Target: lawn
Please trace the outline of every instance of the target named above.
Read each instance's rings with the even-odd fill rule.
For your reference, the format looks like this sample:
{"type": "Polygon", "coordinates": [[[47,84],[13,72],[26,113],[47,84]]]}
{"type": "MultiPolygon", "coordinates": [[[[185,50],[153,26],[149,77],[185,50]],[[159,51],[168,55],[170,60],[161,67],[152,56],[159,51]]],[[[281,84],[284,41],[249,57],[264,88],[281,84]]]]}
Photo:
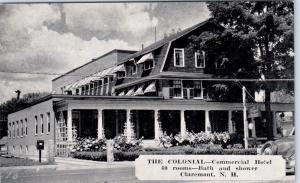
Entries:
{"type": "Polygon", "coordinates": [[[39,165],[43,165],[54,164],[52,163],[44,162],[40,163],[37,161],[35,161],[30,159],[26,159],[14,157],[1,157],[0,155],[0,167],[4,167],[17,166],[28,166],[39,165]]]}

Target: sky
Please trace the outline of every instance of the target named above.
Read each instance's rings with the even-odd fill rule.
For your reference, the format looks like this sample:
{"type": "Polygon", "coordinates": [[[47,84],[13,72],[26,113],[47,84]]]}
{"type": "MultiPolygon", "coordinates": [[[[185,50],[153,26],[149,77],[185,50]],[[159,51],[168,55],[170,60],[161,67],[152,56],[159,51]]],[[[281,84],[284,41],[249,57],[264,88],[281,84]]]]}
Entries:
{"type": "Polygon", "coordinates": [[[165,33],[170,33],[175,30],[184,29],[209,18],[210,14],[204,2],[175,2],[171,3],[89,3],[29,4],[12,4],[0,5],[0,104],[16,96],[15,90],[21,90],[21,95],[31,92],[51,92],[51,80],[56,77],[66,72],[106,53],[114,49],[140,50],[142,44],[146,46],[154,42],[154,29],[157,28],[157,40],[162,39],[165,33]]]}

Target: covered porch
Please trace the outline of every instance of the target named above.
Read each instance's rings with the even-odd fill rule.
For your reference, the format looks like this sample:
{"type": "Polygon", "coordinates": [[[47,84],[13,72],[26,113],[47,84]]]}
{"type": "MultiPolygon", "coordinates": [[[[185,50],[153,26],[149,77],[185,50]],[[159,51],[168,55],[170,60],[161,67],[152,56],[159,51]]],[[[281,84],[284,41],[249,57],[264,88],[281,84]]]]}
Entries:
{"type": "MultiPolygon", "coordinates": [[[[197,133],[202,131],[209,132],[226,132],[243,136],[244,132],[243,117],[243,103],[208,102],[197,100],[164,100],[158,97],[105,97],[101,96],[89,97],[79,97],[69,96],[55,103],[56,113],[64,113],[64,119],[66,126],[66,141],[73,142],[76,137],[92,137],[100,139],[104,138],[111,139],[118,135],[123,134],[129,139],[134,138],[143,138],[146,145],[156,145],[163,133],[176,135],[180,132],[183,136],[187,131],[197,133]]],[[[275,137],[278,136],[278,115],[282,114],[282,111],[288,111],[293,114],[294,104],[282,104],[276,103],[271,106],[273,114],[273,129],[275,137]]],[[[252,130],[248,129],[250,138],[265,138],[265,134],[264,117],[247,120],[255,126],[252,130]]],[[[264,114],[264,103],[258,103],[262,111],[264,114]]]]}

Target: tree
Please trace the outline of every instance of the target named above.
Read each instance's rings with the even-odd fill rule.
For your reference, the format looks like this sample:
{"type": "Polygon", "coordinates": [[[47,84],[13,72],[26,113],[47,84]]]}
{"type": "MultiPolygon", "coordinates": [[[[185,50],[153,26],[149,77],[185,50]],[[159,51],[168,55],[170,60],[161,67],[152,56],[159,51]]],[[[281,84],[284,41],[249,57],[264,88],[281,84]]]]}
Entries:
{"type": "MultiPolygon", "coordinates": [[[[287,1],[262,1],[254,2],[250,1],[248,2],[208,2],[208,8],[211,13],[213,22],[224,28],[217,31],[204,32],[200,36],[192,38],[198,45],[211,52],[216,52],[212,56],[216,60],[220,60],[229,71],[219,73],[222,77],[251,78],[279,79],[286,78],[294,78],[294,34],[293,30],[294,24],[294,11],[293,2],[287,1]]],[[[271,107],[270,103],[271,97],[271,92],[275,87],[274,83],[270,82],[260,82],[259,87],[265,90],[266,122],[269,130],[267,135],[269,139],[273,139],[271,107]]]]}

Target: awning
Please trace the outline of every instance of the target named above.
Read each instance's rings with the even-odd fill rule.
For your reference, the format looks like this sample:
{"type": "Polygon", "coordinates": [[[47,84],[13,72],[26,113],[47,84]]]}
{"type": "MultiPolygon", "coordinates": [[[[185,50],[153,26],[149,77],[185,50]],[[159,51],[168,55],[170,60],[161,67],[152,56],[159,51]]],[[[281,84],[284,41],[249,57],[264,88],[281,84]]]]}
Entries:
{"type": "Polygon", "coordinates": [[[144,93],[143,89],[144,85],[141,86],[135,91],[134,96],[140,95],[144,95],[144,93]]]}
{"type": "Polygon", "coordinates": [[[153,82],[148,86],[147,87],[144,92],[145,93],[156,92],[156,90],[155,81],[153,82]]]}
{"type": "Polygon", "coordinates": [[[99,77],[97,78],[103,77],[107,75],[112,75],[113,73],[113,71],[115,67],[112,67],[108,68],[102,71],[98,72],[93,75],[93,77],[99,77]]]}
{"type": "Polygon", "coordinates": [[[72,84],[68,84],[67,87],[66,85],[64,90],[67,91],[71,91],[72,89],[72,85],[73,87],[74,83],[70,83],[72,84]]]}
{"type": "Polygon", "coordinates": [[[116,66],[113,70],[112,72],[114,73],[122,71],[125,71],[125,68],[123,64],[122,65],[116,66]]]}
{"type": "Polygon", "coordinates": [[[148,60],[153,60],[153,54],[151,53],[149,53],[147,54],[141,57],[143,58],[139,59],[139,61],[135,64],[139,64],[143,63],[148,60]]]}
{"type": "Polygon", "coordinates": [[[131,88],[126,94],[126,96],[133,96],[134,94],[134,88],[131,88]]]}
{"type": "Polygon", "coordinates": [[[123,90],[122,92],[117,95],[120,96],[124,96],[125,94],[125,92],[123,90]]]}
{"type": "Polygon", "coordinates": [[[94,80],[95,80],[99,77],[94,76],[91,76],[87,77],[81,80],[76,84],[76,88],[87,84],[94,80]]]}

